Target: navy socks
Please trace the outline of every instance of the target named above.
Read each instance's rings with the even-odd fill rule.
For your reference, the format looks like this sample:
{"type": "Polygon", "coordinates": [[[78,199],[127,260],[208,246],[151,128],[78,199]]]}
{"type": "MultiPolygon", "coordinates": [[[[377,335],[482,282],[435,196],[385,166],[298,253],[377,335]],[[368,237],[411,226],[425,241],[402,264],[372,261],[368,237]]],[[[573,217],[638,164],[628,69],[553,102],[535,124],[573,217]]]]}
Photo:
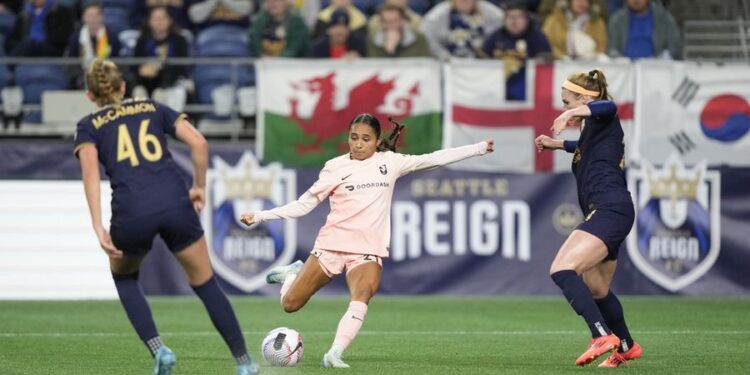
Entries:
{"type": "Polygon", "coordinates": [[[562,270],[554,273],[550,276],[561,290],[568,301],[577,314],[583,317],[589,327],[594,338],[609,335],[611,332],[593,298],[589,289],[585,284],[580,276],[574,270],[562,270]]]}
{"type": "Polygon", "coordinates": [[[604,299],[596,299],[595,301],[606,323],[618,337],[622,341],[619,350],[621,352],[625,352],[632,348],[634,342],[629,331],[624,319],[624,315],[622,306],[615,294],[610,291],[604,299]]]}
{"type": "Polygon", "coordinates": [[[245,342],[238,321],[228,299],[213,276],[208,281],[201,285],[192,287],[194,291],[202,301],[209,315],[212,322],[223,338],[236,360],[240,364],[248,360],[245,342]]]}
{"type": "Polygon", "coordinates": [[[138,278],[139,272],[129,274],[112,274],[121,303],[125,310],[129,320],[140,338],[148,348],[153,357],[163,344],[158,334],[151,312],[150,308],[143,292],[138,283],[138,278]]]}

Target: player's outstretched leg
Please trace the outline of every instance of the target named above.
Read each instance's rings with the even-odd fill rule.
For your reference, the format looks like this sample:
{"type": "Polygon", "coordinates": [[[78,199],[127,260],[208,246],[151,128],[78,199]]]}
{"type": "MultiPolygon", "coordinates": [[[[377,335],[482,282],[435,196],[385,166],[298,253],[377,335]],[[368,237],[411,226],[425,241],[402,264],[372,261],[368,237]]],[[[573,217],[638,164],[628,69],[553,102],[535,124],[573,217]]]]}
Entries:
{"type": "Polygon", "coordinates": [[[626,363],[627,360],[634,360],[640,358],[642,354],[642,349],[632,338],[624,318],[623,308],[618,298],[613,292],[610,291],[604,298],[595,300],[607,324],[620,339],[620,344],[618,352],[614,353],[598,366],[601,367],[617,367],[626,363]]]}

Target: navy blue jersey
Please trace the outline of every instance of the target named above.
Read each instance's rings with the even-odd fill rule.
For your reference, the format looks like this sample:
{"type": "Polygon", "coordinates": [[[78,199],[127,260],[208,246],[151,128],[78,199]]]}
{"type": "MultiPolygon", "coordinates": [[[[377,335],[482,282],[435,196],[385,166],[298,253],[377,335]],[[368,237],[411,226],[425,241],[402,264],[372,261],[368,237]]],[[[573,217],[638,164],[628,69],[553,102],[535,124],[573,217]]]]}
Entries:
{"type": "Polygon", "coordinates": [[[623,132],[617,112],[616,104],[612,101],[600,100],[588,103],[592,115],[585,119],[585,124],[578,141],[564,141],[564,150],[574,153],[572,168],[577,183],[579,204],[585,216],[598,207],[603,205],[625,203],[633,203],[626,184],[624,169],[624,155],[623,132]]]}
{"type": "Polygon", "coordinates": [[[110,180],[112,191],[112,208],[113,218],[131,218],[143,216],[166,210],[189,203],[187,186],[167,147],[166,134],[175,135],[176,122],[184,116],[161,104],[149,99],[129,99],[122,102],[119,107],[106,106],[85,117],[77,125],[74,151],[76,155],[83,144],[94,144],[98,151],[98,158],[110,180]]]}

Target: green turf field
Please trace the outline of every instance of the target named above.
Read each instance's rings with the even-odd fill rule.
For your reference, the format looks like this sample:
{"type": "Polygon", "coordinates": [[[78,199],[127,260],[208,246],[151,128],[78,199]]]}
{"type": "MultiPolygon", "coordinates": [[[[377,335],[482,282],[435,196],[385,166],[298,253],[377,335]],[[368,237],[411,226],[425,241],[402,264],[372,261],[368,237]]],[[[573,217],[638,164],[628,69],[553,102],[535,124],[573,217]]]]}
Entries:
{"type": "MultiPolygon", "coordinates": [[[[278,326],[290,326],[304,335],[305,353],[298,368],[270,368],[264,364],[262,373],[273,374],[429,374],[591,373],[612,371],[659,374],[750,374],[750,299],[622,298],[634,337],[644,348],[644,358],[618,370],[575,367],[574,361],[588,343],[587,328],[561,298],[450,298],[376,297],[371,304],[365,324],[357,339],[343,357],[353,367],[348,370],[319,369],[320,359],[329,346],[339,319],[347,304],[344,299],[316,298],[300,311],[291,315],[283,313],[276,298],[233,298],[252,355],[258,358],[260,343],[265,332],[278,326]]],[[[118,301],[32,302],[0,302],[0,374],[149,374],[151,358],[131,328],[118,301]]],[[[163,338],[178,356],[175,374],[233,374],[233,363],[225,346],[196,298],[151,298],[152,308],[163,338]]]]}

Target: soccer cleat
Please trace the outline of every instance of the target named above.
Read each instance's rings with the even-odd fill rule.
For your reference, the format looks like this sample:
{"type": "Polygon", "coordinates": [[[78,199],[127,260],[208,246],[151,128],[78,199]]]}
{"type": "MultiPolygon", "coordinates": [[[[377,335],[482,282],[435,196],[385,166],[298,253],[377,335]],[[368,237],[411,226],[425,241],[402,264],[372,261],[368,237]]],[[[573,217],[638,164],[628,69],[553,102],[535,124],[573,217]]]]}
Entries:
{"type": "Polygon", "coordinates": [[[576,361],[576,365],[583,366],[593,361],[604,353],[613,351],[618,349],[620,342],[619,338],[613,334],[610,335],[598,337],[592,340],[588,348],[576,361]]]}
{"type": "Polygon", "coordinates": [[[255,375],[259,374],[260,370],[259,365],[254,361],[250,362],[252,363],[247,364],[243,364],[237,365],[236,371],[236,375],[255,375]]]}
{"type": "Polygon", "coordinates": [[[598,367],[605,368],[615,368],[621,365],[628,365],[627,361],[637,359],[641,357],[642,353],[642,348],[639,344],[635,343],[630,349],[623,353],[615,352],[602,362],[598,367]]]}
{"type": "Polygon", "coordinates": [[[155,356],[155,362],[153,370],[153,375],[172,375],[172,369],[176,362],[176,357],[174,353],[166,346],[161,346],[158,350],[155,356]]]}
{"type": "Polygon", "coordinates": [[[320,366],[324,368],[350,368],[350,366],[344,362],[340,357],[330,351],[326,353],[321,361],[320,366]]]}
{"type": "Polygon", "coordinates": [[[291,274],[295,274],[299,273],[301,269],[304,264],[301,260],[297,260],[297,261],[288,265],[284,266],[275,267],[269,271],[266,275],[266,282],[269,284],[274,284],[283,283],[287,276],[291,274]]]}

